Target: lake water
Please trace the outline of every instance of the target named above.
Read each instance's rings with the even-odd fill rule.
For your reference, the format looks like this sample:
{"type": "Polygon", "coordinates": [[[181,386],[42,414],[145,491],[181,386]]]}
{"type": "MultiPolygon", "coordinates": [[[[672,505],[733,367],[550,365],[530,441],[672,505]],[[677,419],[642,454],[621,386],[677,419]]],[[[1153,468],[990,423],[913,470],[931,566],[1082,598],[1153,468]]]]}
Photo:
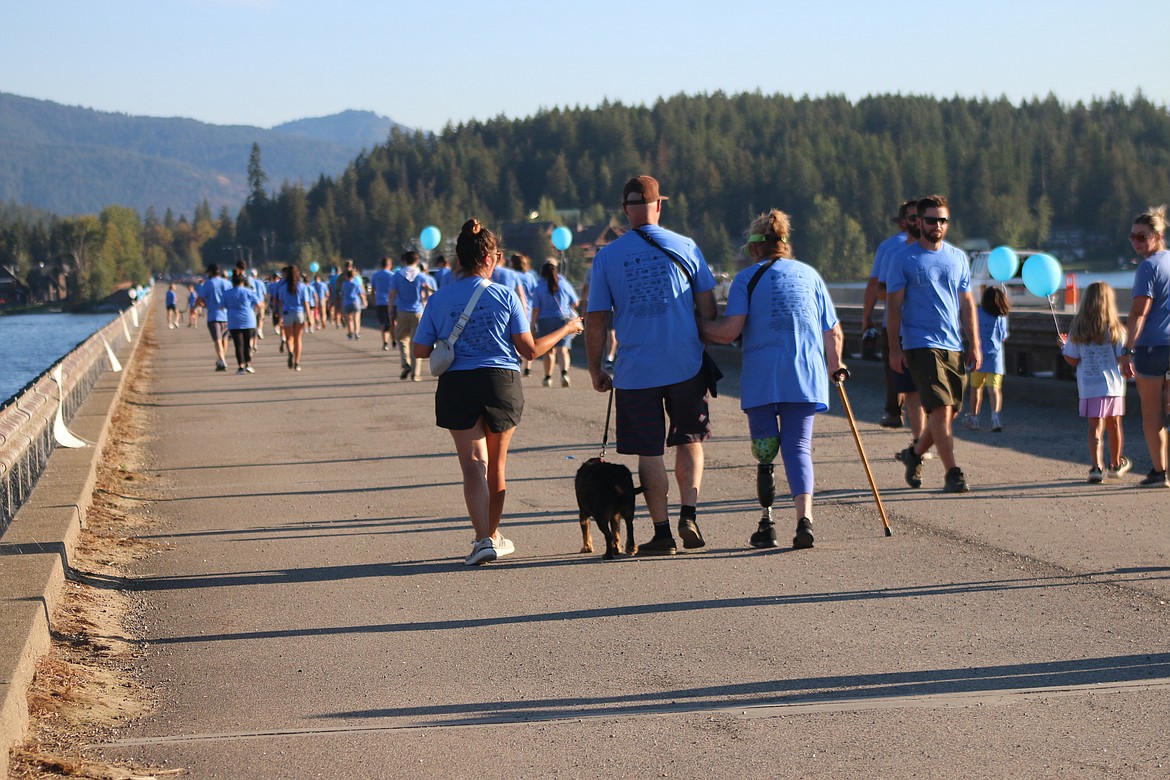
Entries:
{"type": "Polygon", "coordinates": [[[109,313],[95,314],[81,314],[48,313],[0,316],[0,405],[94,333],[113,320],[117,315],[109,313]]]}

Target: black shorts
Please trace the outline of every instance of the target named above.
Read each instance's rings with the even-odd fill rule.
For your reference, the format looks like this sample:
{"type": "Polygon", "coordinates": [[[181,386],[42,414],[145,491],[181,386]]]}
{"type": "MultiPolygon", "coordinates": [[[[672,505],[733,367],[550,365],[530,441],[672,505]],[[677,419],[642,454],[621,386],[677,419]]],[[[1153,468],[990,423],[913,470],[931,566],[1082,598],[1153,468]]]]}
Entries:
{"type": "Polygon", "coordinates": [[[390,328],[391,319],[390,318],[390,310],[388,305],[376,305],[375,307],[378,320],[380,325],[384,330],[388,331],[390,328]]]}
{"type": "Polygon", "coordinates": [[[167,304],[166,307],[167,311],[177,311],[177,306],[174,304],[167,304]]]}
{"type": "Polygon", "coordinates": [[[220,341],[226,339],[228,331],[227,324],[225,321],[208,321],[207,326],[210,334],[213,341],[220,341]]]}
{"type": "Polygon", "coordinates": [[[519,372],[511,369],[481,368],[468,370],[444,372],[439,378],[435,399],[436,426],[450,430],[467,430],[475,427],[481,417],[490,432],[501,433],[519,425],[524,407],[524,397],[519,372]]]}
{"type": "Polygon", "coordinates": [[[962,411],[966,382],[966,376],[962,360],[963,352],[929,348],[909,349],[904,353],[909,370],[920,395],[921,404],[927,413],[944,406],[951,406],[955,415],[962,411]]]}
{"type": "Polygon", "coordinates": [[[619,453],[649,456],[663,456],[665,445],[674,446],[705,441],[711,435],[706,385],[701,372],[692,379],[664,387],[627,390],[616,389],[616,448],[619,453]],[[670,420],[669,431],[666,426],[666,415],[670,420]]]}

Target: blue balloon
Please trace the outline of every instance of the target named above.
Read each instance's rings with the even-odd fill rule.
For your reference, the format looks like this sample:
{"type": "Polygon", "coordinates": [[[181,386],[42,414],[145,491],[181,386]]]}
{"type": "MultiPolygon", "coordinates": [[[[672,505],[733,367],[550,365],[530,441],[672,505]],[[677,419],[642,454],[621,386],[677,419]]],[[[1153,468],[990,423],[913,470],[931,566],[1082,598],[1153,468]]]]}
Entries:
{"type": "Polygon", "coordinates": [[[551,239],[555,248],[561,251],[565,251],[571,246],[573,239],[572,231],[568,227],[561,226],[553,229],[551,239]]]}
{"type": "Polygon", "coordinates": [[[1019,267],[1019,256],[1010,246],[998,246],[990,252],[987,262],[987,268],[992,278],[1000,282],[1006,282],[1014,276],[1019,267]]]}
{"type": "Polygon", "coordinates": [[[438,246],[441,240],[441,233],[438,228],[432,225],[428,225],[420,232],[420,242],[423,249],[429,251],[438,246]]]}
{"type": "Polygon", "coordinates": [[[309,269],[311,273],[317,273],[320,269],[320,264],[316,261],[314,261],[309,264],[309,269]]]}
{"type": "Polygon", "coordinates": [[[1022,276],[1025,286],[1030,293],[1039,297],[1046,298],[1054,294],[1062,285],[1063,270],[1058,260],[1049,254],[1038,254],[1028,257],[1023,266],[1022,276]]]}

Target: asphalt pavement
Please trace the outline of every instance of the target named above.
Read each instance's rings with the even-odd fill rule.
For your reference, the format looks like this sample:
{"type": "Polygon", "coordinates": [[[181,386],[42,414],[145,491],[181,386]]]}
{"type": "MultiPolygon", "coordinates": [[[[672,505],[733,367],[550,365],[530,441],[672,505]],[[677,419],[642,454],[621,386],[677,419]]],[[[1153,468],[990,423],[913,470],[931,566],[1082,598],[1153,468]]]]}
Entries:
{"type": "MultiPolygon", "coordinates": [[[[707,548],[669,558],[601,560],[601,552],[581,554],[572,481],[576,468],[600,449],[606,404],[578,365],[570,388],[541,388],[539,369],[525,383],[527,409],[509,454],[505,531],[517,553],[481,568],[462,565],[472,540],[450,436],[433,425],[434,378],[400,382],[397,353],[381,351],[377,332],[352,341],[333,328],[307,336],[301,373],[289,371],[270,332],[249,376],[217,372],[204,328],[167,331],[155,306],[146,477],[166,497],[144,509],[160,520],[151,537],[166,548],[137,565],[127,585],[142,601],[148,646],[140,673],[163,700],[158,711],[100,748],[109,756],[186,768],[192,778],[816,777],[1163,778],[1170,776],[1170,492],[1136,489],[1139,476],[1086,485],[1085,430],[1067,386],[1005,383],[1004,432],[959,432],[956,450],[973,492],[945,496],[941,464],[927,461],[923,489],[909,489],[892,454],[908,443],[908,433],[881,429],[878,366],[861,364],[846,387],[895,533],[886,538],[841,404],[818,418],[814,446],[817,485],[814,550],[758,551],[746,545],[759,515],[746,421],[738,407],[734,350],[716,350],[730,377],[711,406],[713,425],[699,512],[707,548]]],[[[776,516],[786,541],[795,522],[779,466],[776,516]]],[[[1134,404],[1127,450],[1140,472],[1148,468],[1134,404]]],[[[635,535],[648,539],[650,520],[640,504],[635,535]]]]}

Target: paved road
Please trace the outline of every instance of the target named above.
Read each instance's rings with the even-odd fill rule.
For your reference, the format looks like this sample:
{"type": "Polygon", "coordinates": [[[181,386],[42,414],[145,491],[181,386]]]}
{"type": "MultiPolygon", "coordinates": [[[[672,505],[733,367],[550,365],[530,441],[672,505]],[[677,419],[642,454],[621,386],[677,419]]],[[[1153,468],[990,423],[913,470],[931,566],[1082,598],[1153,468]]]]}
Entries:
{"type": "MultiPolygon", "coordinates": [[[[254,376],[214,373],[205,331],[156,329],[149,451],[150,477],[167,498],[150,506],[168,549],[140,564],[131,585],[145,600],[150,647],[142,673],[164,698],[162,710],[104,749],[112,755],[185,766],[194,778],[587,777],[1170,777],[1170,525],[1166,494],[1114,483],[1084,485],[1084,428],[1060,391],[1035,403],[1014,402],[1009,380],[1004,433],[961,434],[958,451],[974,492],[944,497],[939,462],[928,462],[924,489],[907,489],[891,455],[908,437],[873,426],[880,412],[873,369],[858,372],[849,389],[896,534],[885,539],[841,410],[819,418],[815,446],[818,486],[815,550],[759,552],[745,546],[758,514],[746,426],[731,384],[711,408],[717,434],[709,445],[700,519],[709,547],[670,559],[603,560],[579,553],[571,475],[598,448],[606,404],[579,370],[570,390],[527,383],[527,410],[510,452],[506,530],[518,554],[479,569],[461,565],[472,539],[449,437],[433,426],[433,381],[399,382],[396,357],[379,351],[376,333],[352,343],[334,329],[309,337],[301,373],[289,372],[268,338],[254,376]]],[[[1128,450],[1141,468],[1144,450],[1135,427],[1128,450]]],[[[638,537],[648,536],[648,517],[639,510],[638,537]]]]}

